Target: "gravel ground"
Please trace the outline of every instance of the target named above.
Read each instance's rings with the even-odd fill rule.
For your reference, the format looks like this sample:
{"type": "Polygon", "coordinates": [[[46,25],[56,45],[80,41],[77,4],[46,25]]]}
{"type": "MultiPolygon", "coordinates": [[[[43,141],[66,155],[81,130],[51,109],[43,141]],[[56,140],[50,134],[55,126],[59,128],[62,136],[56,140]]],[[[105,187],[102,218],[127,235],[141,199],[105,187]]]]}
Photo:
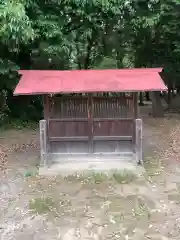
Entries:
{"type": "Polygon", "coordinates": [[[11,130],[6,131],[1,134],[0,143],[1,148],[0,155],[1,162],[0,183],[0,240],[13,240],[52,239],[72,240],[77,239],[89,239],[104,240],[108,239],[137,240],[151,239],[156,240],[179,239],[180,223],[180,169],[179,165],[180,157],[179,145],[180,139],[180,125],[178,116],[173,116],[157,120],[149,118],[144,118],[144,163],[146,170],[145,174],[138,176],[128,173],[123,177],[121,172],[114,176],[103,174],[98,175],[94,173],[87,176],[83,175],[70,176],[64,179],[62,176],[47,178],[41,177],[36,174],[37,166],[39,162],[39,152],[38,131],[32,130],[23,130],[19,131],[11,130]]]}

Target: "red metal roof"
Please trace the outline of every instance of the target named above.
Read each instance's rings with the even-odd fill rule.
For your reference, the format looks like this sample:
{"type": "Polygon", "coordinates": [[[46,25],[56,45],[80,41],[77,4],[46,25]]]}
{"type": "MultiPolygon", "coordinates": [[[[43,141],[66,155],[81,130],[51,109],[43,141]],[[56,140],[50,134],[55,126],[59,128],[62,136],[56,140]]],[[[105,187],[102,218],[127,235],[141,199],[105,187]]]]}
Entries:
{"type": "Polygon", "coordinates": [[[42,94],[65,93],[70,93],[74,92],[78,93],[89,92],[120,92],[143,91],[162,91],[167,90],[165,85],[158,72],[161,72],[162,69],[158,68],[154,68],[150,69],[147,68],[143,69],[130,69],[96,70],[71,70],[67,71],[45,70],[22,70],[18,73],[22,74],[21,78],[14,92],[14,95],[25,95],[42,94]]]}

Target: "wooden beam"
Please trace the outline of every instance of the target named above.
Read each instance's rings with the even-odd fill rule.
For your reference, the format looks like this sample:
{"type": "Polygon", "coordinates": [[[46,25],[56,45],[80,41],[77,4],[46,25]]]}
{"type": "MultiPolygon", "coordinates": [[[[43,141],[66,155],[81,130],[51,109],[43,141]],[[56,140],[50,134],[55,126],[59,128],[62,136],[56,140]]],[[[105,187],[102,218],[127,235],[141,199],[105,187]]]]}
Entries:
{"type": "Polygon", "coordinates": [[[77,141],[87,141],[90,139],[87,137],[50,137],[49,140],[51,142],[71,142],[74,141],[72,142],[77,141]]]}
{"type": "Polygon", "coordinates": [[[131,118],[94,118],[93,120],[94,122],[99,121],[132,121],[135,119],[131,118]]]}
{"type": "MultiPolygon", "coordinates": [[[[132,141],[133,136],[95,136],[91,139],[97,141],[108,141],[106,140],[113,141],[132,141]]],[[[88,141],[89,137],[50,137],[49,140],[51,142],[66,142],[70,141],[68,142],[75,141],[88,141]]]]}
{"type": "Polygon", "coordinates": [[[135,123],[136,127],[136,139],[135,146],[136,162],[139,164],[143,164],[142,148],[142,119],[136,119],[135,121],[136,125],[135,123]]]}
{"type": "Polygon", "coordinates": [[[47,146],[47,121],[45,120],[40,120],[39,124],[40,126],[40,147],[41,159],[41,163],[43,166],[47,166],[47,153],[48,155],[47,146]]]}
{"type": "MultiPolygon", "coordinates": [[[[61,101],[66,100],[80,100],[84,99],[88,100],[89,96],[89,95],[93,95],[90,93],[89,94],[81,96],[76,96],[78,95],[71,96],[63,95],[59,97],[60,96],[53,96],[53,99],[56,101],[63,100],[61,101]]],[[[134,98],[131,96],[93,96],[93,99],[96,100],[114,99],[120,99],[124,100],[128,99],[131,100],[134,98]]]]}
{"type": "Polygon", "coordinates": [[[94,135],[93,140],[98,141],[132,141],[133,137],[131,136],[95,136],[94,135]]]}
{"type": "Polygon", "coordinates": [[[47,120],[50,122],[88,122],[88,118],[51,118],[47,120]]]}
{"type": "MultiPolygon", "coordinates": [[[[50,122],[86,122],[90,120],[87,118],[51,118],[47,120],[50,122]]],[[[94,123],[95,122],[102,121],[133,121],[133,118],[93,118],[94,123]]]]}
{"type": "Polygon", "coordinates": [[[56,155],[60,157],[60,156],[64,156],[69,157],[69,156],[74,157],[84,156],[88,157],[92,157],[96,156],[97,157],[108,156],[112,159],[111,157],[118,156],[118,157],[123,156],[123,157],[127,155],[128,156],[133,156],[133,152],[129,151],[125,152],[98,152],[90,154],[85,152],[81,153],[59,153],[61,152],[55,153],[49,153],[53,156],[57,156],[56,155]]]}

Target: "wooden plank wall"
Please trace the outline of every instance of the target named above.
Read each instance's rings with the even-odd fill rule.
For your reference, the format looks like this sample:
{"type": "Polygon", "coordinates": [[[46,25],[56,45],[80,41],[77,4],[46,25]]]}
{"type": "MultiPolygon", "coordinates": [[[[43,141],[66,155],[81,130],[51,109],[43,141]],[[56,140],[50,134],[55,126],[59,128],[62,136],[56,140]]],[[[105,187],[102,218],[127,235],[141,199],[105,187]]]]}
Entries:
{"type": "Polygon", "coordinates": [[[119,141],[123,141],[125,145],[128,141],[132,143],[135,131],[134,128],[134,117],[135,113],[134,100],[134,95],[132,94],[126,97],[122,96],[118,97],[110,96],[112,97],[96,96],[89,95],[83,96],[75,96],[69,97],[65,96],[61,97],[55,97],[49,98],[48,111],[49,111],[48,124],[48,134],[50,149],[51,152],[74,153],[74,152],[87,153],[106,151],[119,151],[120,148],[119,141]]]}

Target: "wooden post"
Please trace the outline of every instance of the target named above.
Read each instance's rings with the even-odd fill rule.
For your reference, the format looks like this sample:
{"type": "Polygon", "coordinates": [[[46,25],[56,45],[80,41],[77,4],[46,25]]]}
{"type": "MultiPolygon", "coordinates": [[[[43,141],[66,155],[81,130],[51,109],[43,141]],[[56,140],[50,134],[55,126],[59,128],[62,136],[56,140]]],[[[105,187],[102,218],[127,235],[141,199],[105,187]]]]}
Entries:
{"type": "Polygon", "coordinates": [[[47,152],[48,154],[47,149],[47,121],[45,120],[40,120],[40,144],[41,160],[41,165],[46,166],[47,166],[47,152]]]}
{"type": "Polygon", "coordinates": [[[136,124],[135,123],[136,127],[136,139],[135,146],[136,162],[139,164],[143,164],[142,148],[142,119],[137,119],[135,120],[136,124]]]}
{"type": "Polygon", "coordinates": [[[137,119],[139,115],[139,111],[138,98],[138,93],[134,92],[136,93],[133,93],[133,97],[134,103],[133,108],[134,106],[134,118],[137,119]]]}
{"type": "Polygon", "coordinates": [[[92,94],[88,94],[88,124],[89,132],[88,130],[89,134],[89,152],[90,154],[93,153],[93,118],[92,114],[93,108],[93,101],[92,94]]]}
{"type": "MultiPolygon", "coordinates": [[[[134,93],[133,94],[133,114],[134,112],[133,116],[134,120],[138,118],[139,116],[139,112],[138,97],[138,93],[136,92],[134,93]]],[[[133,126],[133,143],[135,147],[136,141],[136,121],[134,121],[133,126]]],[[[136,149],[135,150],[136,152],[136,149]]]]}

